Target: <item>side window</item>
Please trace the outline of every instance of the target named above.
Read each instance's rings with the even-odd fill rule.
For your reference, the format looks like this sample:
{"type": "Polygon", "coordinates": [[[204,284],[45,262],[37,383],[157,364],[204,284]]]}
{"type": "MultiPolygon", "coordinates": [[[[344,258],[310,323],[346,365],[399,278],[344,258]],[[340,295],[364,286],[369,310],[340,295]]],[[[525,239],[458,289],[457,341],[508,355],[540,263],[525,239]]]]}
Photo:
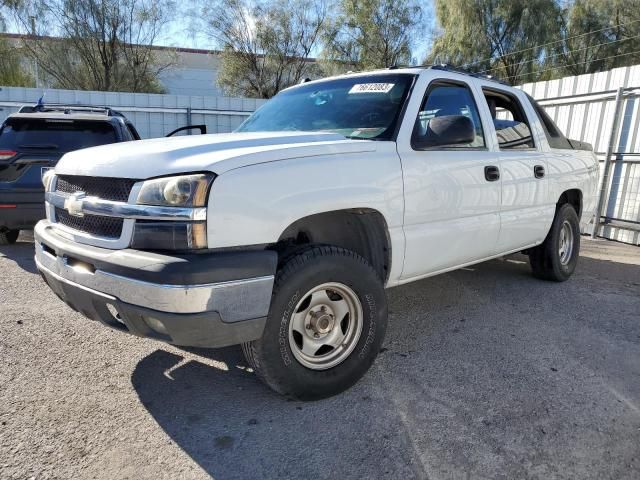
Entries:
{"type": "Polygon", "coordinates": [[[573,149],[570,143],[565,136],[564,136],[555,123],[547,113],[534,99],[527,95],[539,119],[551,148],[566,149],[573,149]]]}
{"type": "Polygon", "coordinates": [[[444,148],[448,147],[459,148],[485,148],[485,142],[483,130],[478,110],[471,91],[466,85],[455,83],[437,83],[431,85],[427,91],[427,95],[419,111],[412,137],[412,145],[415,149],[419,143],[424,143],[423,139],[433,134],[433,130],[441,131],[447,126],[446,138],[452,139],[449,145],[441,142],[436,145],[444,148]],[[460,134],[457,139],[455,133],[456,127],[460,134]]]}
{"type": "Polygon", "coordinates": [[[530,124],[519,101],[513,96],[504,92],[500,92],[492,90],[483,89],[484,95],[491,113],[499,144],[500,149],[524,149],[535,148],[531,130],[530,124]]]}

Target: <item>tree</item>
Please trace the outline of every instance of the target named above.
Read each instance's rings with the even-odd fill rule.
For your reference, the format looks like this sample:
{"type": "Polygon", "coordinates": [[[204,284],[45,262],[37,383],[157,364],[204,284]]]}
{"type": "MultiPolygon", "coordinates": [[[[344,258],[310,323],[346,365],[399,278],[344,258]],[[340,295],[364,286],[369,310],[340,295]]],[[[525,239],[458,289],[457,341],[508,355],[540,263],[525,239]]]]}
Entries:
{"type": "Polygon", "coordinates": [[[564,9],[560,18],[560,41],[555,44],[549,63],[559,70],[559,74],[576,75],[596,72],[626,65],[637,64],[640,60],[640,0],[614,0],[605,2],[598,0],[575,0],[573,4],[564,9]]]}
{"type": "Polygon", "coordinates": [[[513,83],[517,83],[535,71],[546,51],[545,46],[552,38],[557,30],[557,21],[560,14],[559,8],[554,0],[435,0],[436,16],[442,32],[435,40],[430,57],[431,61],[471,66],[476,70],[497,74],[504,77],[513,83]]]}
{"type": "Polygon", "coordinates": [[[17,18],[28,32],[39,35],[24,41],[25,51],[38,62],[40,68],[55,87],[73,89],[110,91],[161,92],[162,88],[158,81],[158,74],[172,63],[159,59],[152,47],[162,27],[166,25],[173,10],[173,0],[32,0],[15,9],[17,18]],[[31,30],[31,17],[37,18],[38,33],[31,30]]]}
{"type": "Polygon", "coordinates": [[[24,57],[19,50],[12,45],[4,38],[0,38],[0,85],[5,86],[15,86],[30,87],[34,86],[34,80],[24,67],[23,61],[24,57]]]}
{"type": "Polygon", "coordinates": [[[590,1],[576,0],[572,5],[564,9],[559,19],[559,27],[560,40],[553,45],[553,53],[547,63],[565,71],[568,75],[577,75],[599,71],[604,67],[604,61],[607,39],[608,35],[606,29],[609,20],[599,6],[590,1]]]}
{"type": "MultiPolygon", "coordinates": [[[[29,87],[33,86],[33,80],[24,67],[23,61],[24,57],[21,51],[4,38],[0,38],[0,85],[7,86],[18,86],[29,87]]],[[[6,9],[17,4],[17,0],[0,0],[0,32],[4,32],[6,27],[4,15],[6,9]]]]}
{"type": "Polygon", "coordinates": [[[415,0],[341,0],[339,14],[328,27],[324,37],[325,46],[322,54],[323,60],[344,65],[349,69],[361,70],[375,68],[380,68],[411,63],[413,43],[419,39],[421,31],[418,27],[422,26],[423,14],[421,3],[415,0]]]}
{"type": "Polygon", "coordinates": [[[199,12],[205,23],[207,35],[222,49],[218,83],[229,95],[270,98],[280,90],[299,82],[302,78],[313,75],[316,65],[308,58],[317,44],[327,16],[327,4],[322,0],[276,0],[269,3],[252,3],[248,0],[218,0],[218,2],[204,7],[199,12]]]}

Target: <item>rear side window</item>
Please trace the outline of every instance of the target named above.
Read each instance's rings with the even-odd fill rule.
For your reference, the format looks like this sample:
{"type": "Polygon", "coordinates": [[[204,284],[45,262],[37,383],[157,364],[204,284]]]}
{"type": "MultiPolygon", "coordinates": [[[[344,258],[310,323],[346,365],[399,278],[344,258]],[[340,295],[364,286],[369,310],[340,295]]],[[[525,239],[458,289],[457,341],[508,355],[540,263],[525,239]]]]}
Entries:
{"type": "Polygon", "coordinates": [[[18,151],[31,150],[41,150],[67,152],[95,146],[117,142],[116,132],[112,125],[106,122],[64,120],[22,119],[8,119],[0,131],[0,150],[14,150],[18,151]]]}
{"type": "Polygon", "coordinates": [[[530,149],[535,147],[529,122],[519,101],[513,96],[505,92],[483,89],[483,92],[491,114],[496,132],[500,149],[530,149]]]}
{"type": "Polygon", "coordinates": [[[568,139],[564,136],[555,123],[547,113],[542,106],[541,106],[531,97],[527,95],[541,123],[549,144],[550,148],[567,149],[573,149],[568,139]]]}

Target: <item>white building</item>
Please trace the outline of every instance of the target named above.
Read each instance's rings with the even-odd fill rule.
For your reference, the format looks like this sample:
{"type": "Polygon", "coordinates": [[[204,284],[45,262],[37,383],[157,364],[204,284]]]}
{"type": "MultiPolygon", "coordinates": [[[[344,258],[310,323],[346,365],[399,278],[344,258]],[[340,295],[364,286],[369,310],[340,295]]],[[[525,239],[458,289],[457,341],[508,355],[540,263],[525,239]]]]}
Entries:
{"type": "Polygon", "coordinates": [[[210,96],[221,96],[222,92],[217,83],[217,75],[220,61],[219,52],[212,50],[195,49],[185,48],[155,47],[160,56],[170,55],[172,66],[160,73],[159,78],[167,94],[210,96]]]}

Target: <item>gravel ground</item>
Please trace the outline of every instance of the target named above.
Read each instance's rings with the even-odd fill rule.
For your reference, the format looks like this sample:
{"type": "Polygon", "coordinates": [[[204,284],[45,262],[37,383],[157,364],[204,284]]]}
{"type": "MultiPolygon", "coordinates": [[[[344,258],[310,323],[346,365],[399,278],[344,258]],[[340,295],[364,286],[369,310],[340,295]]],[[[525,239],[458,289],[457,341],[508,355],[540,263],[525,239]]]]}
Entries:
{"type": "Polygon", "coordinates": [[[30,239],[24,238],[17,245],[0,249],[0,479],[55,478],[157,479],[362,478],[408,479],[413,478],[521,478],[640,479],[640,248],[609,242],[583,240],[583,255],[574,278],[560,285],[532,279],[524,256],[513,256],[389,290],[391,318],[384,349],[371,371],[359,384],[341,396],[314,403],[291,402],[267,390],[247,369],[239,348],[188,351],[111,331],[74,313],[54,296],[35,273],[30,239]]]}

